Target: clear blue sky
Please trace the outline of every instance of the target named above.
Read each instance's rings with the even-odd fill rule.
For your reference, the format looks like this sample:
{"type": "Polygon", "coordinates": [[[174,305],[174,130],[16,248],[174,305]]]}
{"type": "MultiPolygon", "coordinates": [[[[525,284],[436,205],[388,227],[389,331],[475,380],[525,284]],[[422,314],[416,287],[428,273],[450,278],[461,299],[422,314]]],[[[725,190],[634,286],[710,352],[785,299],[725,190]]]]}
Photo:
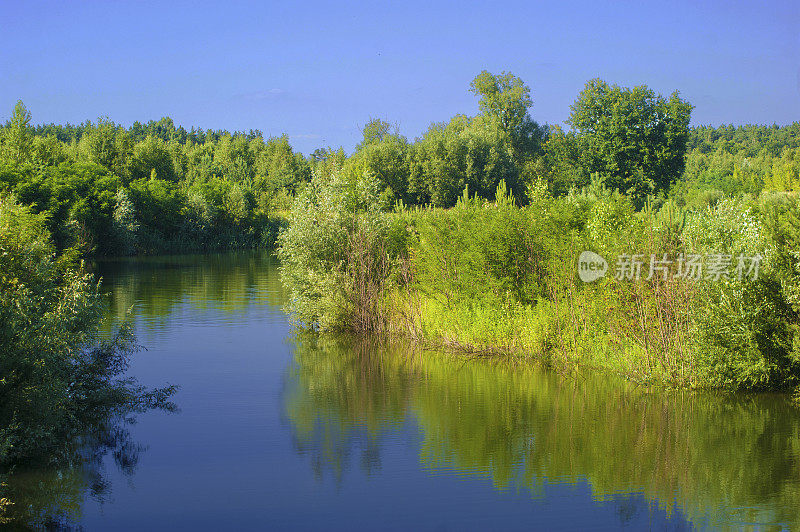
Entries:
{"type": "Polygon", "coordinates": [[[266,135],[288,133],[295,148],[307,153],[322,145],[353,147],[360,139],[360,128],[372,116],[395,122],[409,139],[420,135],[431,122],[446,120],[458,113],[476,114],[478,102],[468,90],[470,80],[482,70],[514,72],[532,88],[534,118],[540,122],[562,123],[584,82],[595,76],[625,86],[645,83],[665,95],[675,89],[696,106],[692,124],[790,123],[800,119],[800,0],[737,2],[579,2],[397,2],[392,4],[332,2],[47,2],[0,0],[0,119],[7,120],[16,99],[23,99],[36,122],[77,123],[103,115],[123,124],[170,116],[180,125],[233,130],[261,129],[266,135]]]}

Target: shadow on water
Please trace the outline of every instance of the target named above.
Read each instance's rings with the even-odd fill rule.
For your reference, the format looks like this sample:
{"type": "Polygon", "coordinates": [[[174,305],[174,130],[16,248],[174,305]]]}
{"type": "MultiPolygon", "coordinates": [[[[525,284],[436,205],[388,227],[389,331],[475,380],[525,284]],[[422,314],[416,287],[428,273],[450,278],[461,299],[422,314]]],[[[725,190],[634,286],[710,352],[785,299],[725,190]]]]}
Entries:
{"type": "Polygon", "coordinates": [[[401,427],[417,429],[421,438],[419,462],[431,474],[446,472],[490,479],[496,490],[528,489],[533,497],[542,496],[545,484],[589,482],[594,500],[616,504],[621,525],[642,509],[633,494],[643,496],[647,507],[658,507],[668,515],[681,514],[694,526],[763,526],[800,528],[800,415],[783,395],[729,395],[645,390],[615,379],[585,375],[560,376],[522,363],[464,357],[369,341],[300,334],[284,392],[284,411],[292,426],[297,450],[310,456],[318,476],[327,470],[339,480],[355,462],[368,469],[380,469],[382,436],[401,427]]]}

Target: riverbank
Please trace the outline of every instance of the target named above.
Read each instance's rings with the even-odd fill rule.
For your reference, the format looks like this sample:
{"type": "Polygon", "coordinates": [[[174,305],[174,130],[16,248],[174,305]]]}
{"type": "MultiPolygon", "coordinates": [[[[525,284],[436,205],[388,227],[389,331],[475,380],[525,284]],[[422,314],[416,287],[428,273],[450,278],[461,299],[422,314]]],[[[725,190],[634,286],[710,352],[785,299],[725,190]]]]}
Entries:
{"type": "Polygon", "coordinates": [[[723,199],[714,205],[690,211],[669,201],[636,211],[628,198],[605,188],[601,182],[563,197],[552,197],[542,188],[530,189],[528,204],[520,208],[501,184],[492,203],[465,193],[452,209],[396,207],[391,214],[382,208],[368,177],[335,178],[317,179],[298,197],[288,228],[279,239],[284,279],[291,294],[289,307],[298,323],[314,329],[368,331],[408,337],[425,344],[448,346],[475,352],[520,354],[558,368],[578,365],[612,371],[637,382],[681,387],[756,390],[792,390],[800,378],[800,337],[797,333],[800,284],[795,257],[799,204],[796,194],[763,194],[756,198],[723,199]],[[578,258],[584,250],[605,262],[603,275],[589,283],[581,279],[578,258]]]}

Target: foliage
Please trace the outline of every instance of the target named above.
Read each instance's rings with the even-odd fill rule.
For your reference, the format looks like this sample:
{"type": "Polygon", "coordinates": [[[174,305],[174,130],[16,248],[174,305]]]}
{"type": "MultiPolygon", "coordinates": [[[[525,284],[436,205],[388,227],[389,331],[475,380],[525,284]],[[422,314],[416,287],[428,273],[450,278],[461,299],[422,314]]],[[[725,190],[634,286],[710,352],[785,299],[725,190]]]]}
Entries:
{"type": "MultiPolygon", "coordinates": [[[[186,197],[175,183],[152,176],[146,179],[139,179],[130,183],[130,197],[140,224],[148,229],[147,234],[143,234],[141,238],[147,238],[156,242],[172,239],[177,236],[186,208],[186,197]]],[[[147,247],[152,246],[157,248],[158,244],[143,244],[147,247]]]]}
{"type": "Polygon", "coordinates": [[[175,162],[166,142],[156,137],[147,137],[145,140],[136,144],[133,150],[131,163],[129,171],[130,178],[133,180],[149,178],[153,174],[160,179],[168,181],[177,181],[178,175],[175,169],[175,162]]]}
{"type": "Polygon", "coordinates": [[[35,214],[6,197],[0,197],[0,344],[0,465],[23,460],[57,460],[68,454],[77,437],[84,433],[96,419],[99,411],[105,412],[106,417],[128,410],[168,405],[167,399],[174,389],[170,388],[148,392],[129,379],[115,379],[127,368],[127,361],[135,346],[129,329],[123,328],[118,336],[110,342],[98,342],[98,328],[101,306],[97,288],[90,276],[71,264],[67,256],[57,257],[44,223],[45,215],[35,214]]]}
{"type": "Polygon", "coordinates": [[[113,175],[100,165],[84,162],[66,162],[54,167],[47,167],[28,178],[21,181],[12,189],[20,202],[31,206],[33,212],[45,214],[48,228],[52,234],[57,250],[62,251],[72,246],[85,253],[90,253],[99,248],[102,253],[110,238],[109,232],[115,201],[116,193],[121,184],[119,178],[113,175]]]}
{"type": "Polygon", "coordinates": [[[529,114],[533,103],[531,88],[513,74],[482,71],[469,86],[478,99],[478,113],[431,125],[421,137],[409,141],[387,120],[370,119],[354,152],[322,147],[307,157],[293,151],[287,135],[265,139],[259,131],[186,130],[167,118],[125,128],[105,118],[75,126],[30,125],[30,114],[20,102],[0,133],[0,191],[13,194],[51,230],[56,251],[72,254],[136,254],[271,246],[278,238],[296,319],[313,328],[403,330],[424,339],[481,348],[514,346],[550,359],[609,367],[644,381],[747,388],[792,386],[797,376],[797,287],[794,192],[800,185],[798,126],[688,127],[692,106],[675,92],[667,98],[644,86],[625,88],[596,79],[588,82],[571,108],[570,131],[538,125],[529,114]],[[690,252],[764,255],[763,277],[756,282],[690,283],[656,281],[628,285],[609,278],[590,286],[576,282],[574,259],[585,248],[610,258],[635,249],[647,256],[690,252]]]}
{"type": "Polygon", "coordinates": [[[445,301],[491,298],[501,300],[507,297],[526,303],[543,296],[546,270],[545,245],[532,208],[520,209],[515,206],[513,197],[501,181],[495,194],[495,202],[490,203],[475,196],[470,197],[466,190],[453,209],[421,211],[415,223],[419,236],[418,244],[414,248],[414,269],[421,291],[445,301]]]}
{"type": "Polygon", "coordinates": [[[384,316],[381,308],[384,288],[395,261],[403,250],[402,234],[396,235],[385,212],[386,204],[380,201],[380,184],[370,173],[358,174],[337,172],[329,177],[316,174],[295,200],[288,226],[279,236],[282,277],[290,293],[290,310],[297,321],[306,326],[323,330],[342,329],[370,330],[381,329],[384,316]]]}
{"type": "Polygon", "coordinates": [[[720,195],[735,196],[746,194],[756,196],[764,190],[781,191],[797,190],[798,184],[797,150],[800,146],[798,122],[785,126],[721,126],[717,128],[706,126],[695,127],[691,131],[685,173],[669,193],[678,200],[690,206],[699,207],[708,204],[708,198],[718,199],[720,195]]]}
{"type": "Polygon", "coordinates": [[[639,206],[649,194],[666,191],[683,173],[684,155],[689,132],[688,127],[692,106],[675,92],[667,99],[645,86],[623,88],[595,79],[589,81],[573,105],[568,123],[575,129],[582,157],[582,162],[588,173],[598,172],[607,177],[609,186],[631,196],[639,206]]]}
{"type": "Polygon", "coordinates": [[[272,246],[293,194],[310,176],[310,164],[301,154],[294,153],[286,136],[264,140],[259,131],[248,134],[195,130],[188,132],[166,118],[125,128],[105,118],[75,126],[30,126],[30,114],[20,101],[8,123],[0,129],[0,191],[10,192],[36,212],[45,212],[58,251],[74,247],[82,255],[138,254],[272,246]]]}
{"type": "Polygon", "coordinates": [[[480,96],[479,108],[483,116],[497,121],[501,129],[509,136],[511,145],[517,162],[522,163],[525,159],[536,155],[542,142],[545,129],[540,127],[529,115],[528,110],[533,104],[530,94],[530,88],[519,78],[508,72],[503,72],[498,75],[494,75],[484,70],[471,81],[470,89],[474,94],[480,96]]]}
{"type": "Polygon", "coordinates": [[[414,195],[414,202],[421,204],[429,203],[441,207],[449,207],[455,204],[465,187],[482,197],[491,198],[500,182],[504,181],[517,198],[522,196],[523,190],[518,178],[518,170],[514,163],[509,137],[494,123],[457,115],[449,123],[433,125],[413,147],[410,156],[409,192],[414,195]]]}
{"type": "MultiPolygon", "coordinates": [[[[530,87],[508,71],[495,74],[483,71],[471,81],[470,90],[479,98],[476,116],[457,115],[447,122],[433,124],[421,137],[409,142],[387,121],[372,118],[363,128],[363,138],[349,158],[342,149],[320,148],[307,158],[293,151],[287,136],[264,138],[260,131],[238,132],[181,128],[168,117],[126,128],[106,118],[77,125],[30,125],[30,114],[20,102],[0,134],[0,187],[15,193],[24,202],[37,201],[35,209],[47,209],[42,203],[52,191],[35,190],[53,168],[87,168],[88,162],[120,180],[114,189],[105,190],[108,183],[99,184],[105,197],[99,217],[71,221],[63,209],[86,210],[76,199],[57,199],[51,227],[59,247],[77,246],[83,254],[148,253],[254,247],[274,241],[275,232],[295,196],[311,178],[312,170],[323,177],[338,172],[353,175],[371,174],[379,183],[381,202],[453,207],[465,188],[490,201],[502,181],[520,206],[526,203],[528,189],[543,181],[556,196],[587,185],[593,172],[602,174],[609,187],[632,194],[635,206],[641,207],[649,193],[661,193],[680,171],[690,106],[674,95],[667,100],[644,87],[624,89],[593,80],[573,107],[572,132],[537,124],[529,113],[533,103],[530,87]],[[121,229],[113,216],[120,187],[133,206],[128,226],[138,226],[136,238],[121,229]],[[593,120],[606,125],[595,131],[593,120]]],[[[794,174],[788,161],[776,173],[775,187],[791,187],[794,174]]],[[[83,200],[86,186],[73,188],[83,200]]],[[[688,185],[686,195],[698,195],[688,185]]]]}
{"type": "Polygon", "coordinates": [[[5,127],[0,138],[0,152],[4,158],[16,164],[20,164],[29,160],[31,156],[31,149],[32,133],[30,124],[31,118],[31,114],[24,105],[22,101],[18,101],[15,106],[11,117],[5,127]]]}
{"type": "MultiPolygon", "coordinates": [[[[386,269],[364,270],[374,286],[369,306],[375,328],[433,344],[444,344],[469,351],[524,352],[556,366],[579,364],[606,368],[638,381],[686,386],[744,389],[773,389],[794,387],[800,375],[797,306],[800,281],[795,235],[800,218],[792,195],[755,203],[747,199],[722,199],[713,207],[688,211],[673,201],[648,203],[637,213],[629,197],[607,187],[598,175],[588,186],[560,198],[550,195],[544,182],[530,189],[528,206],[519,207],[501,182],[491,202],[464,192],[453,208],[402,208],[392,215],[372,214],[368,216],[393,229],[373,232],[368,249],[387,250],[398,242],[393,235],[405,235],[395,276],[386,269]],[[616,258],[624,253],[676,259],[682,254],[730,255],[733,262],[728,278],[712,279],[703,274],[697,280],[649,275],[645,262],[638,282],[615,278],[616,258]],[[610,272],[598,282],[588,285],[576,279],[575,259],[586,248],[599,253],[609,261],[610,272]],[[733,269],[739,257],[765,257],[758,278],[738,278],[733,269]]],[[[352,269],[348,269],[352,237],[365,222],[353,213],[367,213],[368,202],[336,222],[336,207],[349,201],[336,195],[337,199],[303,203],[285,235],[287,285],[294,290],[290,307],[307,323],[326,329],[355,329],[352,269]]]]}

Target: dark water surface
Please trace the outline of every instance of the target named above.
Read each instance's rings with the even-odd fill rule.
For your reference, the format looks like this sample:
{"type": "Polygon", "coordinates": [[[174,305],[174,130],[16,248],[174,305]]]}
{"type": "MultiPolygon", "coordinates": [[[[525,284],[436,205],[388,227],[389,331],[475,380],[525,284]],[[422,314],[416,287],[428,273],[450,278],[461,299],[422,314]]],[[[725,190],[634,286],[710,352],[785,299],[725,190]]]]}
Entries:
{"type": "Polygon", "coordinates": [[[433,529],[437,530],[572,529],[799,528],[800,520],[800,415],[783,396],[721,395],[653,392],[597,376],[564,377],[507,361],[465,358],[363,340],[294,335],[281,308],[284,299],[274,262],[260,254],[168,257],[106,262],[99,266],[110,302],[109,331],[131,306],[139,342],[148,349],[136,355],[129,372],[147,386],[180,385],[175,399],[181,413],[148,412],[126,429],[140,446],[137,460],[122,467],[112,451],[99,458],[94,466],[11,477],[33,513],[90,530],[433,529]]]}

